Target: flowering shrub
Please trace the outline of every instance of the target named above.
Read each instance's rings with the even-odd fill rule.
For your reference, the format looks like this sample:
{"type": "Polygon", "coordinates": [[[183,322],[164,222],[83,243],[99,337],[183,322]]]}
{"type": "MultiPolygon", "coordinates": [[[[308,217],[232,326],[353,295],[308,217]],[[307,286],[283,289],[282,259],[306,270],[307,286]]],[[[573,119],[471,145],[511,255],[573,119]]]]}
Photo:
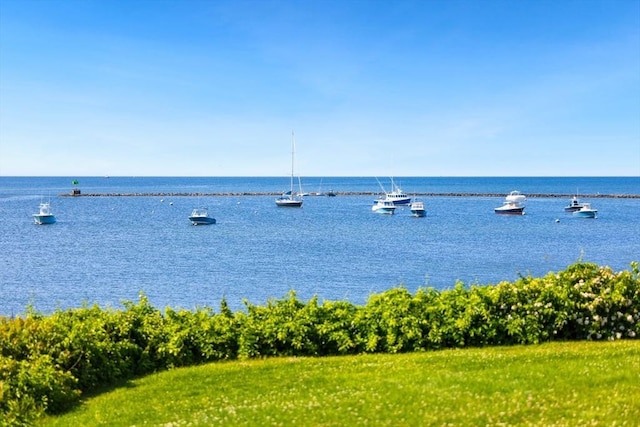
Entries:
{"type": "Polygon", "coordinates": [[[640,335],[640,274],[637,262],[632,263],[630,270],[615,272],[610,268],[580,261],[557,273],[550,273],[541,278],[522,277],[515,281],[467,288],[461,281],[449,290],[419,289],[412,295],[404,286],[373,295],[363,307],[345,302],[319,302],[316,296],[305,304],[292,292],[283,300],[269,300],[265,306],[246,304],[246,311],[232,312],[223,300],[219,314],[208,308],[192,311],[166,309],[164,313],[151,306],[144,295],[137,304],[126,302],[123,310],[104,310],[96,306],[55,312],[47,317],[29,309],[25,317],[0,318],[0,425],[27,425],[44,412],[64,411],[77,403],[81,394],[118,381],[158,370],[219,360],[273,356],[318,356],[382,352],[393,353],[473,346],[531,344],[554,340],[602,340],[635,339],[640,335]]]}

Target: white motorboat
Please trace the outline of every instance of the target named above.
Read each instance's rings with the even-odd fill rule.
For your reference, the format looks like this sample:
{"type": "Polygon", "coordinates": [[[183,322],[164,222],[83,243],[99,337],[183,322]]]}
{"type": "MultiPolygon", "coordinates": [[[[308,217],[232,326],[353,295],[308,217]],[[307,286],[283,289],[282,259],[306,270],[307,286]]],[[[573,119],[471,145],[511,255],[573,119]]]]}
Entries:
{"type": "Polygon", "coordinates": [[[579,202],[579,201],[577,196],[574,196],[571,200],[569,205],[568,205],[564,207],[564,211],[567,212],[571,213],[580,210],[586,204],[579,202]]]}
{"type": "Polygon", "coordinates": [[[50,203],[46,202],[41,202],[39,206],[39,212],[32,215],[34,220],[35,224],[40,225],[52,224],[56,222],[56,218],[52,213],[50,207],[50,203]]]}
{"type": "Polygon", "coordinates": [[[503,205],[499,207],[494,209],[494,212],[498,214],[519,215],[524,215],[525,203],[526,198],[523,194],[518,191],[513,191],[506,196],[503,205]]]}
{"type": "Polygon", "coordinates": [[[426,216],[426,212],[423,201],[414,200],[411,204],[410,206],[410,210],[412,214],[412,216],[417,217],[424,217],[426,216]]]}
{"type": "Polygon", "coordinates": [[[592,208],[590,203],[582,203],[582,207],[580,209],[573,212],[573,215],[577,217],[584,218],[597,218],[597,210],[592,208]]]}
{"type": "Polygon", "coordinates": [[[376,213],[389,215],[393,215],[395,211],[396,207],[392,201],[384,199],[378,199],[372,207],[372,211],[376,213]]]}
{"type": "Polygon", "coordinates": [[[202,208],[194,208],[189,218],[189,219],[193,225],[204,225],[215,224],[216,222],[215,218],[209,216],[208,209],[200,207],[202,208]]]}

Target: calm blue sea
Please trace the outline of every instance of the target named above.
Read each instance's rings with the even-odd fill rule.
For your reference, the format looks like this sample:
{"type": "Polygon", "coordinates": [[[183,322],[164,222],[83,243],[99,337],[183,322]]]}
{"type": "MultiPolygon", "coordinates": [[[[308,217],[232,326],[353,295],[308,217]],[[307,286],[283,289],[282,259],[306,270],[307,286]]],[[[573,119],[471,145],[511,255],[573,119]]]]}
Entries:
{"type": "MultiPolygon", "coordinates": [[[[528,198],[525,216],[498,216],[492,210],[502,204],[502,197],[424,197],[428,215],[424,218],[412,218],[407,208],[399,209],[393,217],[371,213],[372,196],[306,197],[303,209],[276,208],[273,196],[183,197],[58,197],[71,190],[73,177],[0,177],[0,315],[22,314],[29,303],[42,312],[96,303],[104,307],[121,307],[122,300],[136,300],[143,291],[155,306],[192,309],[201,305],[217,309],[223,297],[234,310],[243,308],[243,300],[262,305],[270,298],[281,298],[293,289],[302,300],[316,295],[322,300],[347,300],[359,305],[365,303],[369,295],[403,284],[413,292],[419,287],[451,288],[458,279],[468,284],[491,284],[529,274],[536,276],[559,270],[580,259],[612,266],[615,270],[628,269],[630,262],[640,260],[640,199],[596,198],[589,200],[600,212],[597,220],[575,218],[562,212],[568,198],[528,198]],[[58,223],[48,226],[34,226],[31,216],[42,199],[49,200],[58,223]],[[193,207],[207,205],[219,223],[212,226],[192,227],[187,218],[193,207]]],[[[411,177],[395,179],[407,193],[506,193],[516,189],[525,193],[640,194],[640,177],[486,178],[411,177]]],[[[278,192],[289,186],[288,178],[216,178],[78,177],[82,193],[159,193],[278,192]]],[[[343,178],[303,178],[304,191],[377,192],[381,189],[375,177],[343,178]]],[[[380,179],[388,188],[390,179],[380,179]]]]}

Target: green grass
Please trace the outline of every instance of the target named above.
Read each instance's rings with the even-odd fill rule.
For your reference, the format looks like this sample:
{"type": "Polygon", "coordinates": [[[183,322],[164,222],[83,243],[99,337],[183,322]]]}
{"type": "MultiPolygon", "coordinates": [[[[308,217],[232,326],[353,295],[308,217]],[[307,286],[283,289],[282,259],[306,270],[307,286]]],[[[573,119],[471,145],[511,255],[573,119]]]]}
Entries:
{"type": "Polygon", "coordinates": [[[131,381],[124,386],[89,399],[71,413],[42,420],[45,426],[94,425],[124,426],[143,425],[182,426],[190,425],[321,426],[365,425],[388,426],[458,425],[561,425],[578,426],[601,425],[638,425],[640,418],[640,340],[629,341],[554,343],[535,346],[500,347],[392,355],[370,355],[318,358],[282,358],[216,363],[164,372],[131,381]]]}

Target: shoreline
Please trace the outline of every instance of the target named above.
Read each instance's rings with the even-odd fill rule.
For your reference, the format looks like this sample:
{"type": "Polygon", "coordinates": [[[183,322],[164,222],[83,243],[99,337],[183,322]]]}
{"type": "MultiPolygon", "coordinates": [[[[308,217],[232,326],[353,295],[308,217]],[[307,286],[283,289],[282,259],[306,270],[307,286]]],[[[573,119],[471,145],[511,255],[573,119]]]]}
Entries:
{"type": "MultiPolygon", "coordinates": [[[[159,192],[157,193],[88,193],[78,194],[64,193],[57,195],[60,197],[223,197],[268,196],[281,196],[282,192],[171,192],[159,192]]],[[[505,197],[505,193],[445,193],[419,192],[408,194],[413,197],[505,197]]],[[[606,198],[627,199],[640,199],[640,194],[584,194],[579,196],[582,199],[606,198]]],[[[526,194],[526,198],[573,198],[575,194],[534,193],[532,194],[526,194]]],[[[369,196],[376,197],[382,194],[378,192],[357,192],[348,191],[344,192],[335,192],[335,196],[369,196]]],[[[307,197],[329,197],[325,195],[310,193],[307,197]]]]}

